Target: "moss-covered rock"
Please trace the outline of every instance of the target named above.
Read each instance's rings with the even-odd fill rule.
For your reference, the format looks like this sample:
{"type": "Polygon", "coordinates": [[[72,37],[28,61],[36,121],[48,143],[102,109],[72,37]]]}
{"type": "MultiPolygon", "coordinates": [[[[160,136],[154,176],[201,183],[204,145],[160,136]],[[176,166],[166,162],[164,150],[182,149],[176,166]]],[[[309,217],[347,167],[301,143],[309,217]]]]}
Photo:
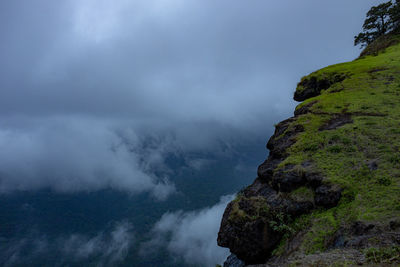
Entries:
{"type": "Polygon", "coordinates": [[[344,74],[332,72],[328,72],[321,75],[312,75],[303,77],[301,81],[298,85],[294,95],[294,100],[299,101],[303,101],[309,98],[317,96],[324,90],[328,89],[330,87],[334,84],[341,82],[346,78],[346,75],[344,74]]]}

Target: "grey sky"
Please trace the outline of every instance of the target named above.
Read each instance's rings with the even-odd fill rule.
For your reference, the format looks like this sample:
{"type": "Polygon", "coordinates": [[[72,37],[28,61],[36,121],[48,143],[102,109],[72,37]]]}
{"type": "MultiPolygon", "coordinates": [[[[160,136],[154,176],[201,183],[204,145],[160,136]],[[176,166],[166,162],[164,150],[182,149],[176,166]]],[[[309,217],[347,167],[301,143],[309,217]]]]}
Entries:
{"type": "MultiPolygon", "coordinates": [[[[170,0],[137,1],[119,0],[71,0],[61,1],[39,0],[34,1],[12,0],[0,3],[0,147],[0,191],[4,192],[15,189],[37,189],[49,186],[60,191],[95,190],[107,187],[137,191],[163,190],[165,196],[174,191],[173,186],[161,178],[152,176],[147,167],[139,164],[141,155],[127,155],[127,149],[118,145],[117,154],[111,148],[120,142],[121,132],[131,146],[137,147],[142,133],[172,131],[176,133],[175,144],[192,149],[213,147],[213,140],[224,137],[236,130],[256,134],[267,134],[277,121],[288,116],[293,108],[292,93],[301,76],[326,65],[354,59],[360,51],[352,45],[354,35],[360,30],[364,16],[370,6],[382,1],[351,0],[330,1],[312,0],[294,1],[170,0]]],[[[163,151],[151,151],[146,160],[162,162],[163,151]]]]}

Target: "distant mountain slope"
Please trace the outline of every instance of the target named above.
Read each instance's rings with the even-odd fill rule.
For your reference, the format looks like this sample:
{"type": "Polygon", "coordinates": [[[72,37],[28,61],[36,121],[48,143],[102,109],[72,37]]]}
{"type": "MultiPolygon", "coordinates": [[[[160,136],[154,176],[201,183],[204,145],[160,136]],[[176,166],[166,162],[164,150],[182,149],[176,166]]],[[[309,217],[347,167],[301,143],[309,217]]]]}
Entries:
{"type": "Polygon", "coordinates": [[[218,237],[218,245],[230,248],[231,252],[248,264],[265,264],[261,266],[336,266],[370,264],[374,266],[400,263],[400,52],[399,35],[388,35],[372,44],[360,59],[327,67],[302,78],[295,92],[294,99],[303,102],[295,109],[295,116],[277,124],[275,132],[267,144],[270,154],[267,160],[258,168],[258,177],[253,184],[238,193],[237,198],[227,205],[218,237]]]}

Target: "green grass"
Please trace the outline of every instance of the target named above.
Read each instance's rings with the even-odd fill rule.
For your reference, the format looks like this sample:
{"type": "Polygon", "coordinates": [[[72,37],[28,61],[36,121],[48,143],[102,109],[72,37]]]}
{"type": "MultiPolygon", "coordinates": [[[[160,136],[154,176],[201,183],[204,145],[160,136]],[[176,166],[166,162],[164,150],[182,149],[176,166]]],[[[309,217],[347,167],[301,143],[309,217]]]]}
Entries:
{"type": "Polygon", "coordinates": [[[289,194],[292,199],[299,202],[306,201],[314,202],[314,196],[315,195],[313,190],[307,187],[303,186],[293,191],[289,194]]]}
{"type": "Polygon", "coordinates": [[[312,254],[316,252],[321,252],[325,251],[327,246],[332,242],[332,239],[335,233],[338,229],[340,225],[338,220],[335,215],[335,209],[332,209],[328,211],[317,211],[312,214],[309,218],[312,222],[311,226],[305,236],[302,245],[302,250],[307,254],[312,254]]]}
{"type": "MultiPolygon", "coordinates": [[[[312,225],[309,232],[306,236],[304,245],[308,253],[323,251],[327,239],[340,225],[349,224],[357,220],[384,223],[393,218],[400,218],[400,43],[389,48],[375,56],[367,56],[351,62],[335,65],[319,70],[302,79],[308,79],[312,76],[321,79],[339,74],[346,75],[346,79],[333,85],[318,96],[304,101],[300,106],[317,101],[310,109],[312,113],[299,116],[295,124],[300,124],[304,126],[305,131],[299,134],[296,142],[289,150],[289,157],[280,165],[291,164],[300,164],[305,161],[312,161],[316,169],[326,178],[326,182],[338,184],[344,189],[343,196],[338,206],[333,209],[312,214],[310,218],[312,225]],[[319,128],[330,119],[332,114],[351,113],[353,122],[342,126],[334,130],[319,131],[319,128]],[[376,161],[379,167],[375,170],[370,170],[367,164],[372,160],[376,161]]],[[[297,90],[304,90],[300,85],[297,90]]]]}
{"type": "Polygon", "coordinates": [[[270,213],[269,206],[264,198],[260,196],[247,198],[242,195],[238,195],[232,202],[232,210],[230,214],[229,219],[232,221],[243,221],[247,220],[248,221],[255,220],[259,217],[265,216],[270,213]],[[246,212],[239,207],[239,202],[243,200],[251,202],[251,205],[254,210],[254,214],[252,215],[247,214],[246,212]]]}

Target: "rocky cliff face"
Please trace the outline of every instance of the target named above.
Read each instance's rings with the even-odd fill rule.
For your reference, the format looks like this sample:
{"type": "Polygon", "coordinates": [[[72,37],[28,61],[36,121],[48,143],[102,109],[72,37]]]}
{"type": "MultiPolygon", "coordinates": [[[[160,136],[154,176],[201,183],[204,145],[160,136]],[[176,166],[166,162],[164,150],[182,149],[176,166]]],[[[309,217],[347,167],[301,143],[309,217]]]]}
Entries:
{"type": "Polygon", "coordinates": [[[394,45],[376,55],[365,57],[352,62],[331,66],[313,73],[301,80],[294,95],[295,100],[304,102],[297,107],[293,117],[279,123],[267,144],[270,153],[266,161],[259,166],[256,180],[249,186],[237,194],[236,199],[229,203],[223,216],[218,237],[218,245],[226,247],[246,264],[265,264],[261,266],[281,266],[293,264],[319,266],[326,266],[338,262],[349,264],[393,264],[400,261],[400,68],[400,45],[394,45]]]}

